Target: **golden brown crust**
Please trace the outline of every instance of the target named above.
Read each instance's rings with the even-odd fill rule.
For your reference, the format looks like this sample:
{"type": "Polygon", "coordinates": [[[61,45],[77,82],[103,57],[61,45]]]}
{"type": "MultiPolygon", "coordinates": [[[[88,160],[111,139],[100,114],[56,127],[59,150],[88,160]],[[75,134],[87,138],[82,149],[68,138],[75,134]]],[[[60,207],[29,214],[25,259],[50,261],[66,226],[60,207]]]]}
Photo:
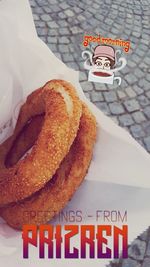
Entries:
{"type": "Polygon", "coordinates": [[[37,192],[31,197],[16,204],[13,204],[6,208],[1,210],[1,214],[8,224],[14,228],[18,229],[22,228],[23,224],[34,224],[38,225],[46,222],[53,218],[67,203],[70,199],[83,180],[86,174],[92,157],[93,147],[95,142],[96,136],[96,123],[95,119],[88,109],[84,104],[83,106],[83,112],[80,123],[80,127],[76,138],[68,154],[61,164],[55,175],[53,176],[52,180],[47,183],[44,188],[37,192]]]}
{"type": "Polygon", "coordinates": [[[27,152],[32,148],[37,139],[42,127],[44,119],[44,114],[42,114],[34,117],[34,120],[33,118],[23,127],[21,131],[18,135],[7,155],[6,159],[5,160],[5,166],[8,168],[14,166],[24,155],[27,152]]]}
{"type": "Polygon", "coordinates": [[[37,90],[28,97],[26,103],[22,106],[13,136],[7,140],[4,144],[0,146],[0,201],[0,206],[2,206],[26,198],[42,188],[52,177],[55,173],[63,159],[69,150],[77,133],[82,109],[81,103],[72,85],[66,82],[59,80],[52,80],[46,84],[43,88],[37,90]],[[32,117],[44,113],[45,113],[43,125],[37,140],[34,145],[31,153],[12,167],[8,168],[5,167],[5,159],[14,142],[21,130],[32,117]]]}

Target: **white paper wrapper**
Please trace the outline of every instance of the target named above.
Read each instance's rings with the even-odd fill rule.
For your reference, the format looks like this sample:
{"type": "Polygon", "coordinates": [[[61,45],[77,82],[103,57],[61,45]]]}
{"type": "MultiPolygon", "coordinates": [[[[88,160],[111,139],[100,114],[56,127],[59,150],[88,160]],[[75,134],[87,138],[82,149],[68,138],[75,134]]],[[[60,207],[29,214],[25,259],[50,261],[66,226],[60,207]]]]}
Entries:
{"type": "MultiPolygon", "coordinates": [[[[77,72],[69,68],[59,60],[37,36],[35,29],[29,4],[27,0],[0,0],[0,33],[1,37],[0,48],[0,71],[1,75],[0,86],[0,142],[3,142],[8,136],[12,134],[17,118],[20,106],[25,100],[28,94],[43,85],[49,80],[56,78],[66,80],[74,84],[80,96],[89,106],[95,115],[98,123],[98,134],[92,162],[90,169],[85,181],[72,200],[65,209],[81,209],[85,212],[93,212],[98,209],[103,210],[128,210],[129,240],[130,241],[147,228],[150,221],[150,209],[148,204],[150,199],[150,181],[149,177],[150,155],[125,131],[116,125],[90,102],[85,97],[79,83],[79,76],[77,72]]],[[[33,249],[30,255],[31,260],[22,260],[22,245],[21,234],[14,231],[2,223],[0,226],[0,261],[3,266],[31,266],[37,257],[37,250],[33,249]]],[[[93,260],[76,260],[75,266],[92,266],[105,266],[105,261],[93,260]]],[[[68,260],[55,261],[49,260],[53,262],[53,266],[66,266],[68,260]]],[[[48,266],[47,260],[41,261],[36,261],[36,266],[48,266]]],[[[83,223],[96,223],[94,218],[89,219],[85,217],[83,223]]],[[[74,266],[74,263],[69,261],[69,265],[74,266]]]]}

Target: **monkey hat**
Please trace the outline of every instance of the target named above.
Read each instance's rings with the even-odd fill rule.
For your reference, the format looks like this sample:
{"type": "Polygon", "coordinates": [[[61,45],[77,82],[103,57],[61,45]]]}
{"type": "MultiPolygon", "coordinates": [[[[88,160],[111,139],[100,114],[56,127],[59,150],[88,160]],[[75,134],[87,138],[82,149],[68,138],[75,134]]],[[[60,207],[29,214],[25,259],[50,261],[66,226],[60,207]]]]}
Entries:
{"type": "Polygon", "coordinates": [[[98,45],[95,49],[94,51],[93,58],[102,57],[107,57],[113,60],[114,62],[115,60],[115,51],[112,47],[103,45],[101,46],[102,45],[98,45]]]}

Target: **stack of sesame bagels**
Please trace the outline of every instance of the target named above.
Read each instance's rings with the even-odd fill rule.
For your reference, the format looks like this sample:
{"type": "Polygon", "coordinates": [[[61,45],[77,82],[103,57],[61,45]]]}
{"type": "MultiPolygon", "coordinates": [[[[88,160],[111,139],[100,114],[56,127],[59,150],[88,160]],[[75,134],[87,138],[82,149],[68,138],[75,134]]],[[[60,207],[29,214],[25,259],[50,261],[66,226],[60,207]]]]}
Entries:
{"type": "Polygon", "coordinates": [[[71,198],[83,180],[88,170],[92,156],[93,148],[96,137],[96,122],[94,117],[91,113],[88,108],[79,98],[74,87],[68,82],[61,80],[51,80],[42,87],[31,94],[21,108],[15,130],[12,136],[0,145],[0,214],[6,221],[11,226],[16,229],[22,229],[23,224],[34,224],[39,225],[47,222],[60,212],[71,198]]]}

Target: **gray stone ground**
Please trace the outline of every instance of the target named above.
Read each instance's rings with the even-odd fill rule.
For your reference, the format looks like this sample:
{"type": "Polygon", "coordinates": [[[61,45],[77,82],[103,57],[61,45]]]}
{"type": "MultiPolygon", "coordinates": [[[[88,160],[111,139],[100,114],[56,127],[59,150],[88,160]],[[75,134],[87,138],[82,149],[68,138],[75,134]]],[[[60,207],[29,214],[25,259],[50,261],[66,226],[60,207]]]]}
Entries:
{"type": "MultiPolygon", "coordinates": [[[[129,131],[133,136],[140,143],[150,152],[150,0],[65,0],[30,0],[36,26],[39,37],[46,43],[55,54],[58,57],[69,66],[80,71],[80,81],[83,89],[87,97],[93,102],[106,114],[111,117],[117,123],[129,131]],[[115,84],[111,86],[87,82],[87,73],[83,67],[83,60],[81,56],[81,52],[86,49],[82,46],[83,34],[100,34],[106,37],[115,38],[119,38],[131,41],[131,51],[127,57],[128,64],[120,73],[122,80],[122,84],[118,88],[115,84]]],[[[150,228],[148,231],[133,242],[129,249],[129,259],[111,263],[110,266],[121,267],[146,267],[150,266],[150,228]]]]}

